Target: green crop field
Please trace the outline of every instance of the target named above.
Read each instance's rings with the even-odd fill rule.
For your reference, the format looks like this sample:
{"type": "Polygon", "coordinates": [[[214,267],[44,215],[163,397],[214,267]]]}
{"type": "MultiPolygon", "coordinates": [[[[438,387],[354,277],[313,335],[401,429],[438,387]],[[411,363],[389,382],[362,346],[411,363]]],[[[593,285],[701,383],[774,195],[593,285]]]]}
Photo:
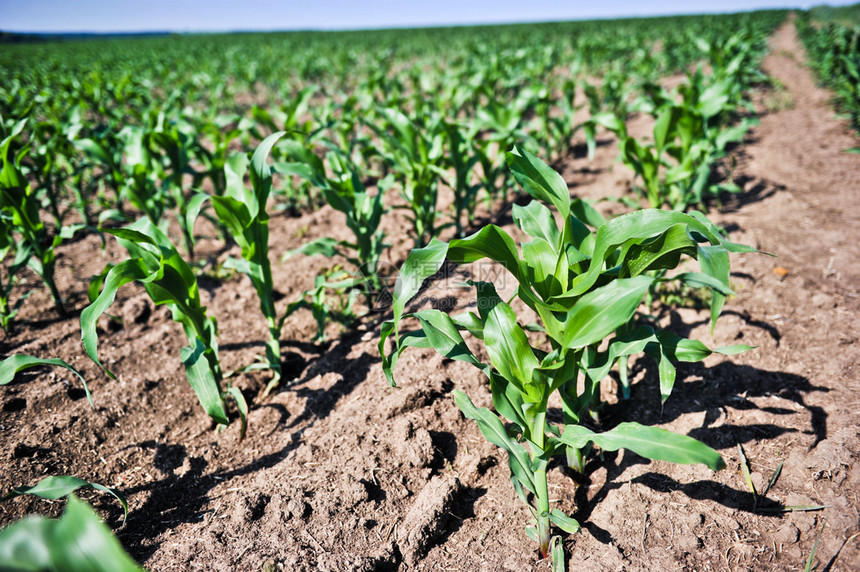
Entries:
{"type": "MultiPolygon", "coordinates": [[[[762,66],[771,34],[787,20],[787,10],[737,14],[512,25],[342,32],[179,34],[124,38],[48,39],[3,37],[0,54],[0,317],[4,334],[0,385],[18,386],[51,365],[77,373],[91,403],[99,398],[92,386],[130,374],[111,358],[115,343],[109,323],[120,323],[117,295],[137,285],[150,306],[165,306],[184,346],[169,359],[200,406],[189,415],[209,419],[220,434],[238,420],[240,441],[261,430],[249,422],[249,411],[292,383],[285,371],[286,347],[326,347],[333,333],[378,328],[378,357],[390,384],[396,385],[398,361],[422,350],[472,365],[486,377],[485,396],[453,390],[455,404],[504,455],[514,492],[532,516],[505,524],[526,529],[522,544],[561,571],[569,564],[564,539],[588,526],[587,515],[560,511],[547,473],[557,468],[581,483],[607,453],[627,449],[644,458],[721,469],[727,465],[714,443],[631,420],[607,429],[599,420],[608,400],[600,384],[617,379],[618,399],[630,403],[636,358],[646,355],[656,366],[659,404],[672,400],[678,363],[746,352],[754,346],[736,342],[718,347],[669,326],[660,316],[705,308],[711,332],[738,283],[731,265],[743,257],[764,257],[762,246],[734,243],[708,212],[744,194],[743,182],[733,176],[739,150],[759,123],[754,91],[774,88],[762,66]],[[410,305],[425,284],[450,266],[493,261],[515,287],[502,294],[492,282],[467,279],[476,307],[459,315],[410,305]],[[631,179],[609,214],[596,202],[573,197],[561,173],[572,158],[588,158],[608,143],[631,179]],[[114,253],[83,291],[64,290],[56,266],[74,247],[97,243],[114,253]],[[17,352],[21,336],[39,336],[54,323],[74,323],[86,361],[17,352]],[[262,355],[227,372],[223,356],[232,334],[218,329],[224,319],[260,325],[262,355]],[[206,290],[219,280],[248,280],[249,299],[239,316],[215,316],[206,290]],[[314,212],[331,212],[328,231],[287,250],[271,239],[277,229],[314,212]],[[332,262],[285,300],[272,270],[313,255],[332,262]],[[284,324],[306,310],[313,316],[314,335],[299,336],[284,324]],[[251,374],[264,377],[264,389],[253,396],[236,380],[251,374]],[[52,306],[33,319],[41,292],[52,306]],[[510,212],[509,227],[486,214],[510,212]]],[[[112,493],[129,512],[122,488],[55,474],[32,489],[15,482],[12,496],[71,497],[61,518],[29,517],[0,530],[0,570],[135,570],[139,568],[89,506],[72,495],[81,488],[112,493]]],[[[860,50],[855,8],[813,11],[795,16],[813,66],[837,97],[837,108],[859,127],[860,50]]],[[[823,509],[816,504],[781,505],[784,511],[823,509]]]]}

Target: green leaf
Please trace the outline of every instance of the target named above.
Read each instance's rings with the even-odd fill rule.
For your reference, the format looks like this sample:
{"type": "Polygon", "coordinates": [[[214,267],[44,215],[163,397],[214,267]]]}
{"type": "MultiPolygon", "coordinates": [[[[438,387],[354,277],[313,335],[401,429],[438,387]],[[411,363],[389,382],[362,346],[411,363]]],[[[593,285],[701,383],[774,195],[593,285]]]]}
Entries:
{"type": "Polygon", "coordinates": [[[284,254],[282,259],[285,260],[293,255],[298,253],[310,256],[319,254],[329,258],[342,253],[340,248],[343,242],[329,237],[322,237],[304,244],[298,248],[291,250],[284,254]]]}
{"type": "MultiPolygon", "coordinates": [[[[551,549],[550,551],[552,563],[552,572],[566,572],[566,565],[563,544],[559,536],[553,536],[551,539],[551,549]]],[[[552,516],[550,516],[551,520],[552,516]]]]}
{"type": "Polygon", "coordinates": [[[243,394],[239,388],[234,386],[227,387],[227,394],[233,398],[237,406],[239,412],[241,425],[240,434],[240,440],[244,438],[247,430],[247,426],[248,406],[243,394]]]}
{"type": "Polygon", "coordinates": [[[559,174],[536,156],[518,146],[514,146],[513,150],[506,154],[506,161],[512,173],[521,186],[534,198],[554,206],[556,211],[561,215],[563,221],[570,216],[570,194],[567,185],[559,174]]]}
{"type": "Polygon", "coordinates": [[[425,348],[433,347],[423,331],[404,333],[397,341],[396,348],[389,354],[385,354],[385,342],[394,331],[395,325],[393,321],[387,321],[382,324],[380,334],[380,340],[378,344],[378,349],[383,359],[382,363],[383,371],[390,386],[397,387],[396,383],[393,376],[393,370],[401,354],[410,347],[425,348]]]}
{"type": "Polygon", "coordinates": [[[558,268],[559,257],[553,247],[544,238],[536,238],[531,241],[522,244],[522,255],[528,269],[528,278],[537,293],[544,299],[550,298],[554,294],[560,294],[563,286],[561,280],[566,280],[568,269],[566,265],[558,268]]]}
{"type": "Polygon", "coordinates": [[[0,565],[4,571],[43,571],[47,570],[69,572],[140,572],[144,571],[126,553],[119,542],[87,503],[71,495],[64,513],[60,519],[53,520],[38,516],[29,516],[3,529],[0,533],[0,565]]]}
{"type": "Polygon", "coordinates": [[[395,284],[392,305],[396,333],[398,329],[398,324],[406,304],[417,294],[425,280],[436,273],[441,267],[449,250],[449,245],[434,238],[427,246],[412,250],[401,268],[395,284]]]}
{"type": "Polygon", "coordinates": [[[812,572],[816,566],[815,563],[816,556],[821,536],[827,523],[827,519],[825,517],[819,530],[812,548],[805,564],[804,568],[804,572],[812,572]]]}
{"type": "Polygon", "coordinates": [[[638,276],[634,278],[615,280],[581,297],[568,312],[564,319],[564,327],[562,345],[566,348],[575,348],[584,347],[600,341],[621,326],[629,321],[653,280],[650,276],[638,276]]]}
{"type": "Polygon", "coordinates": [[[761,494],[765,497],[769,491],[777,481],[781,473],[784,463],[785,462],[781,462],[774,471],[765,489],[761,494]]]}
{"type": "Polygon", "coordinates": [[[688,226],[689,231],[694,231],[713,244],[720,244],[727,250],[733,252],[755,252],[753,248],[734,244],[724,240],[710,222],[700,213],[693,212],[688,214],[672,211],[666,211],[655,209],[645,209],[623,215],[611,220],[598,229],[591,263],[587,272],[573,278],[570,290],[561,296],[556,297],[550,300],[559,302],[579,296],[589,290],[595,283],[603,270],[603,264],[617,248],[631,240],[642,240],[659,235],[675,224],[682,223],[688,226]]]}
{"type": "Polygon", "coordinates": [[[63,360],[58,358],[39,358],[23,354],[14,354],[0,362],[0,386],[9,384],[18,372],[34,367],[46,365],[63,367],[75,374],[81,381],[84,387],[85,392],[90,405],[94,407],[91,394],[84,378],[78,370],[63,360]]]}
{"type": "Polygon", "coordinates": [[[516,384],[519,389],[529,395],[532,401],[538,401],[541,397],[533,388],[534,382],[533,377],[535,368],[539,367],[539,362],[534,353],[522,328],[517,324],[516,316],[511,308],[503,302],[499,302],[489,311],[484,326],[484,342],[493,365],[504,378],[516,384]]]}
{"type": "Polygon", "coordinates": [[[66,510],[62,518],[57,521],[52,536],[52,548],[59,548],[59,557],[51,556],[55,569],[72,571],[81,570],[114,571],[119,572],[141,570],[123,549],[119,542],[87,503],[71,495],[66,510]]]}
{"type": "Polygon", "coordinates": [[[194,347],[189,346],[183,347],[180,352],[181,361],[185,367],[188,380],[205,411],[218,423],[222,425],[229,425],[229,419],[226,412],[220,390],[211,365],[207,357],[205,344],[198,338],[194,338],[194,347]]]}
{"type": "Polygon", "coordinates": [[[53,547],[51,538],[56,521],[40,516],[30,515],[0,530],[0,569],[4,572],[43,572],[52,569],[52,552],[58,551],[61,547],[53,547]]]}
{"type": "Polygon", "coordinates": [[[247,202],[248,196],[248,192],[244,182],[244,178],[250,161],[245,153],[237,153],[230,156],[225,163],[224,167],[226,188],[226,195],[243,203],[247,202]]]}
{"type": "Polygon", "coordinates": [[[516,478],[525,488],[534,494],[535,490],[534,476],[528,454],[524,446],[509,437],[499,417],[486,408],[477,408],[465,393],[455,388],[453,395],[456,403],[466,418],[477,421],[479,428],[488,441],[505,450],[508,454],[509,466],[512,474],[512,478],[516,478]]]}
{"type": "MultiPolygon", "coordinates": [[[[730,266],[728,253],[725,248],[717,245],[700,246],[698,256],[700,265],[704,274],[712,277],[723,284],[726,289],[730,290],[729,282],[730,266]]],[[[726,295],[717,291],[712,291],[711,314],[711,333],[713,334],[716,322],[720,314],[726,299],[726,295]]]]}
{"type": "Polygon", "coordinates": [[[682,464],[702,463],[714,470],[719,470],[725,467],[725,463],[719,453],[702,443],[690,437],[674,433],[661,428],[644,426],[637,423],[622,423],[613,429],[603,433],[595,433],[584,427],[576,425],[566,425],[563,433],[558,441],[576,448],[582,448],[590,442],[607,451],[615,451],[621,448],[628,449],[646,458],[682,464]]]}
{"type": "Polygon", "coordinates": [[[566,515],[558,509],[555,508],[550,511],[549,516],[551,522],[567,533],[574,534],[580,531],[581,527],[578,521],[566,515]]]}
{"type": "Polygon", "coordinates": [[[252,219],[257,217],[258,210],[264,209],[267,203],[272,183],[272,179],[271,170],[267,163],[267,159],[271,151],[272,147],[276,144],[278,140],[286,134],[283,130],[269,136],[261,142],[252,156],[250,173],[252,186],[255,192],[256,198],[256,205],[250,205],[247,200],[245,203],[249,208],[249,213],[252,219]]]}
{"type": "Polygon", "coordinates": [[[469,363],[479,367],[483,367],[482,363],[475,357],[464,341],[452,319],[446,314],[434,309],[427,309],[413,315],[420,320],[423,331],[433,348],[444,357],[469,363]]]}
{"type": "Polygon", "coordinates": [[[80,478],[72,476],[48,476],[35,485],[31,486],[18,486],[2,498],[5,500],[26,494],[31,494],[44,499],[55,500],[66,496],[82,488],[90,488],[111,494],[119,501],[124,510],[123,526],[128,513],[128,505],[126,499],[118,490],[96,483],[92,483],[80,478]]]}
{"type": "Polygon", "coordinates": [[[512,211],[512,216],[517,227],[533,237],[543,239],[555,248],[559,243],[560,234],[557,225],[549,208],[537,201],[531,201],[524,207],[514,203],[512,211]]]}
{"type": "Polygon", "coordinates": [[[738,443],[737,446],[739,456],[741,472],[747,485],[754,497],[758,495],[751,477],[749,462],[740,443],[738,443]]]}
{"type": "Polygon", "coordinates": [[[447,253],[448,259],[458,264],[469,263],[485,258],[489,258],[497,262],[519,279],[520,278],[519,265],[520,260],[515,242],[504,230],[494,225],[487,225],[468,237],[451,241],[447,253]]]}
{"type": "Polygon", "coordinates": [[[667,142],[673,126],[677,116],[674,106],[667,106],[658,112],[653,132],[654,134],[654,143],[656,148],[656,152],[659,157],[667,142]]]}
{"type": "Polygon", "coordinates": [[[213,205],[216,215],[221,222],[228,228],[230,232],[237,241],[242,241],[245,230],[251,225],[253,220],[245,204],[235,198],[228,196],[212,196],[213,205]]]}
{"type": "Polygon", "coordinates": [[[104,286],[101,292],[94,302],[84,309],[81,316],[82,341],[86,354],[112,378],[116,377],[99,361],[97,348],[98,342],[98,336],[96,327],[98,318],[102,315],[113,302],[117,291],[122,285],[135,280],[146,281],[156,278],[138,257],[124,261],[111,268],[104,281],[104,286]]]}
{"type": "Polygon", "coordinates": [[[206,193],[195,193],[188,202],[186,206],[185,223],[193,247],[194,243],[194,237],[193,230],[195,222],[206,200],[210,198],[206,193]]]}
{"type": "Polygon", "coordinates": [[[571,215],[580,221],[594,228],[598,228],[607,222],[605,218],[594,208],[590,202],[584,199],[578,198],[571,201],[571,215]]]}

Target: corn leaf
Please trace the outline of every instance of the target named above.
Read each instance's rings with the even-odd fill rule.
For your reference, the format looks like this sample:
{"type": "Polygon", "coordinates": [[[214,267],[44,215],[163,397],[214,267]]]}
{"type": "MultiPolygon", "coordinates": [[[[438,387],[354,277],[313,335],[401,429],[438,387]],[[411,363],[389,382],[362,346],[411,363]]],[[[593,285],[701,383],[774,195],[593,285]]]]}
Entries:
{"type": "Polygon", "coordinates": [[[545,203],[552,204],[565,221],[570,215],[570,195],[567,185],[558,173],[537,157],[519,146],[515,146],[513,150],[506,154],[506,161],[514,177],[531,196],[545,203]]]}
{"type": "Polygon", "coordinates": [[[7,527],[0,531],[0,560],[3,570],[14,571],[42,571],[47,570],[69,572],[142,572],[142,568],[131,559],[116,538],[87,503],[70,494],[66,510],[59,519],[53,520],[38,516],[30,516],[7,527]]]}
{"type": "Polygon", "coordinates": [[[126,283],[134,281],[149,281],[157,278],[157,273],[151,272],[140,258],[132,258],[115,265],[108,273],[104,281],[103,289],[96,299],[86,308],[82,311],[81,318],[82,340],[85,351],[89,357],[105,371],[111,378],[115,378],[114,374],[99,361],[97,348],[98,344],[97,323],[98,319],[114,301],[118,289],[126,283]]]}
{"type": "Polygon", "coordinates": [[[590,442],[607,451],[614,451],[623,448],[650,459],[667,461],[680,464],[691,464],[702,463],[714,470],[719,470],[725,467],[725,463],[719,453],[702,443],[690,437],[677,434],[661,428],[645,426],[630,422],[620,424],[612,430],[602,433],[595,433],[585,427],[576,425],[566,425],[563,433],[558,439],[561,443],[581,449],[590,442]]]}
{"type": "Polygon", "coordinates": [[[46,365],[64,367],[73,373],[81,380],[88,400],[90,405],[94,407],[90,391],[85,380],[79,371],[73,366],[58,358],[39,358],[32,356],[21,354],[15,354],[0,362],[0,386],[9,384],[18,372],[35,367],[46,365]]]}
{"type": "Polygon", "coordinates": [[[488,441],[505,450],[508,454],[509,465],[512,475],[512,480],[515,479],[531,492],[535,492],[534,478],[528,453],[524,446],[509,437],[499,417],[486,408],[477,408],[465,393],[456,389],[453,392],[455,401],[466,418],[477,421],[479,428],[488,441]]]}
{"type": "Polygon", "coordinates": [[[5,500],[26,494],[34,495],[44,499],[55,500],[66,496],[82,488],[90,488],[111,494],[120,502],[124,513],[123,522],[124,526],[128,511],[128,505],[126,499],[118,490],[96,483],[92,483],[80,478],[72,476],[49,476],[32,486],[18,486],[2,498],[5,500]]]}
{"type": "Polygon", "coordinates": [[[653,279],[647,276],[638,276],[634,278],[616,280],[581,297],[568,312],[564,319],[564,330],[562,343],[565,348],[579,348],[598,342],[629,321],[642,299],[653,279]]]}
{"type": "Polygon", "coordinates": [[[218,423],[227,426],[229,422],[219,386],[208,358],[205,345],[198,337],[192,341],[196,345],[183,347],[180,351],[180,358],[185,367],[188,380],[199,401],[209,416],[218,423]]]}

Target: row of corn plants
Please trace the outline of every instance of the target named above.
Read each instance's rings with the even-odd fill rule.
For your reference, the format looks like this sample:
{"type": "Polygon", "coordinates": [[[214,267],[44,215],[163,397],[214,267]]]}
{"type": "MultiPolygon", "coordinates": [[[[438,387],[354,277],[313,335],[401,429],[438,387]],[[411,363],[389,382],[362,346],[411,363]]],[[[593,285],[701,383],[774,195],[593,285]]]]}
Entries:
{"type": "Polygon", "coordinates": [[[697,45],[706,55],[711,68],[706,74],[701,64],[687,72],[686,81],[670,91],[655,83],[644,86],[641,95],[626,108],[594,114],[585,127],[589,134],[589,152],[593,153],[594,130],[599,125],[614,133],[618,139],[621,161],[636,174],[636,185],[632,188],[638,197],[625,200],[634,206],[643,198],[651,208],[667,207],[680,211],[703,206],[707,200],[718,200],[722,193],[741,191],[731,180],[730,164],[727,160],[729,149],[742,141],[749,129],[758,123],[753,106],[747,95],[753,86],[766,80],[759,67],[765,46],[762,38],[751,38],[743,31],[718,41],[698,40],[697,45]],[[628,134],[626,119],[631,110],[647,113],[655,119],[652,138],[635,138],[628,134]]]}
{"type": "Polygon", "coordinates": [[[795,22],[800,36],[808,52],[810,64],[816,72],[820,81],[834,92],[837,108],[848,116],[854,129],[860,131],[860,73],[860,18],[855,5],[852,12],[845,14],[846,18],[825,23],[817,22],[813,11],[799,15],[795,22]],[[853,14],[853,21],[849,18],[853,14]]]}

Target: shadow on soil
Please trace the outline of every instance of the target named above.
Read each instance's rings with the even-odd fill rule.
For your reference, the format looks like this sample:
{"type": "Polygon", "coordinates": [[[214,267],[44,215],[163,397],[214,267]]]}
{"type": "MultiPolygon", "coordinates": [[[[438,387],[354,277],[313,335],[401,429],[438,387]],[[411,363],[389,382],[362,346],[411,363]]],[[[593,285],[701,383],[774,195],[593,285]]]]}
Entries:
{"type": "MultiPolygon", "coordinates": [[[[702,426],[687,433],[717,450],[725,450],[754,440],[774,438],[785,433],[808,435],[811,439],[810,450],[827,437],[827,415],[822,408],[806,403],[806,395],[815,392],[829,392],[829,388],[812,385],[805,377],[782,372],[772,372],[726,362],[710,368],[697,364],[679,364],[673,393],[664,406],[660,403],[659,382],[656,376],[656,364],[642,357],[632,368],[635,373],[646,367],[644,379],[633,385],[631,400],[608,406],[602,412],[603,425],[607,428],[631,419],[646,425],[667,423],[687,413],[705,412],[702,426]],[[769,422],[737,425],[718,422],[727,416],[727,409],[759,410],[769,422]],[[770,398],[774,405],[759,405],[756,398],[770,398]]],[[[590,516],[594,509],[607,494],[629,482],[620,478],[629,467],[651,462],[627,450],[622,454],[618,452],[603,452],[602,459],[592,457],[586,465],[585,476],[576,476],[580,484],[574,497],[578,509],[573,516],[601,543],[608,544],[615,541],[611,534],[592,522],[590,516]],[[598,491],[590,490],[591,477],[599,468],[606,469],[605,481],[598,491]]],[[[663,474],[649,472],[629,480],[660,492],[680,491],[692,499],[716,502],[732,509],[772,516],[780,516],[783,505],[765,498],[755,499],[750,492],[710,480],[681,483],[663,474]]]]}
{"type": "Polygon", "coordinates": [[[744,190],[738,193],[722,193],[715,204],[722,213],[732,213],[737,212],[746,205],[765,200],[780,191],[787,190],[784,185],[777,184],[762,178],[744,174],[734,178],[733,183],[744,190]]]}
{"type": "Polygon", "coordinates": [[[624,416],[649,425],[669,422],[686,413],[706,412],[702,427],[690,431],[689,435],[716,449],[722,449],[754,440],[773,438],[789,432],[812,436],[810,450],[827,437],[827,415],[821,407],[807,404],[805,396],[815,392],[829,392],[830,388],[812,385],[807,378],[790,373],[766,371],[746,365],[739,365],[726,361],[708,369],[700,363],[683,363],[678,365],[676,380],[672,394],[663,406],[660,401],[656,365],[650,358],[642,357],[632,366],[632,376],[644,368],[646,372],[643,381],[632,386],[632,399],[607,408],[605,412],[607,419],[621,421],[624,416]],[[745,410],[759,410],[773,422],[739,426],[719,421],[725,418],[728,409],[745,410]],[[773,405],[762,405],[755,402],[767,397],[773,405]]]}
{"type": "MultiPolygon", "coordinates": [[[[147,501],[142,506],[130,513],[125,531],[120,536],[129,553],[139,561],[146,561],[159,547],[158,543],[150,540],[183,523],[193,523],[213,516],[207,507],[210,503],[209,492],[223,482],[277,465],[302,443],[302,434],[317,421],[326,418],[341,399],[351,393],[362,380],[366,379],[370,368],[380,358],[364,353],[353,360],[347,357],[362,332],[343,336],[329,346],[329,351],[323,353],[306,368],[303,376],[288,387],[281,387],[275,391],[290,391],[306,399],[305,410],[291,421],[284,429],[294,429],[286,439],[287,444],[279,450],[262,456],[243,466],[206,474],[207,462],[203,457],[188,457],[185,445],[148,441],[135,445],[145,449],[155,449],[154,466],[165,476],[161,479],[126,490],[127,497],[148,491],[147,501]],[[331,386],[319,389],[312,389],[301,386],[319,374],[331,371],[343,372],[340,379],[331,386]]],[[[280,411],[282,423],[290,417],[284,406],[263,402],[251,404],[251,410],[272,407],[280,411]]]]}

